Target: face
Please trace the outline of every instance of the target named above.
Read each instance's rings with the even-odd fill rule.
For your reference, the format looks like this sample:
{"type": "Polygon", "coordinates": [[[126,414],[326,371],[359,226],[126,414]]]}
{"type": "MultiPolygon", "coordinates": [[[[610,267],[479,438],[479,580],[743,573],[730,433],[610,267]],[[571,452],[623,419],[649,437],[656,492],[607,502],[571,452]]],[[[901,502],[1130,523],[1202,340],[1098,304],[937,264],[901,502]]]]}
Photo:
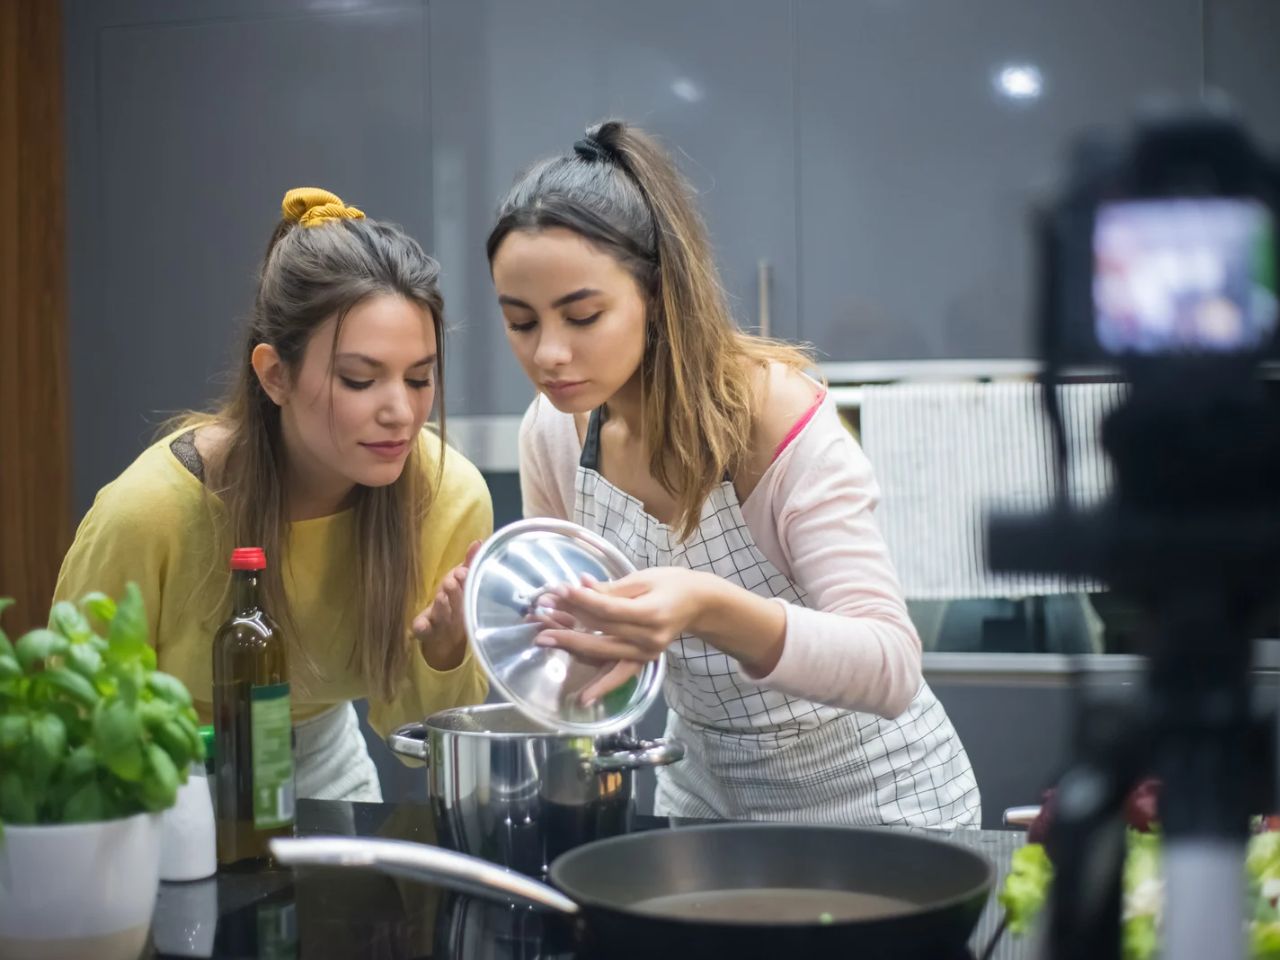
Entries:
{"type": "MultiPolygon", "coordinates": [[[[313,505],[337,507],[356,485],[385,486],[398,480],[414,442],[433,405],[437,341],[429,310],[397,295],[382,295],[362,302],[348,312],[335,343],[336,317],[329,319],[310,337],[298,368],[290,373],[278,362],[260,364],[257,350],[253,362],[266,391],[281,406],[282,426],[292,481],[301,489],[294,491],[313,505]]],[[[275,353],[271,347],[262,345],[258,349],[275,353]]]]}
{"type": "Polygon", "coordinates": [[[534,232],[514,231],[503,240],[492,260],[492,274],[506,323],[509,343],[529,378],[557,409],[571,413],[591,411],[637,381],[645,343],[646,304],[633,277],[618,261],[568,229],[552,228],[534,232]]]}

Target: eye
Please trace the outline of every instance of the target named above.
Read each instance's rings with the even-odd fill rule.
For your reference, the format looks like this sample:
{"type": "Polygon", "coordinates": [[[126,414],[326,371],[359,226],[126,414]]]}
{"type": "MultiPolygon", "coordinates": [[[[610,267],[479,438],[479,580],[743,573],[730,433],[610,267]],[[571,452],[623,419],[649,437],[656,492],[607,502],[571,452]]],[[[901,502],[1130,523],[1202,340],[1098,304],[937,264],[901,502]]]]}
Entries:
{"type": "Polygon", "coordinates": [[[508,329],[513,332],[527,332],[533,329],[537,321],[528,321],[523,323],[508,322],[508,329]]]}
{"type": "Polygon", "coordinates": [[[601,315],[601,311],[584,318],[577,318],[571,317],[565,318],[573,325],[582,327],[590,325],[597,321],[601,315]]]}
{"type": "Polygon", "coordinates": [[[373,384],[372,380],[357,381],[344,376],[340,378],[344,385],[350,389],[358,391],[367,389],[373,384]]]}
{"type": "Polygon", "coordinates": [[[424,379],[406,379],[406,381],[413,389],[425,389],[431,387],[433,381],[429,378],[424,379]]]}

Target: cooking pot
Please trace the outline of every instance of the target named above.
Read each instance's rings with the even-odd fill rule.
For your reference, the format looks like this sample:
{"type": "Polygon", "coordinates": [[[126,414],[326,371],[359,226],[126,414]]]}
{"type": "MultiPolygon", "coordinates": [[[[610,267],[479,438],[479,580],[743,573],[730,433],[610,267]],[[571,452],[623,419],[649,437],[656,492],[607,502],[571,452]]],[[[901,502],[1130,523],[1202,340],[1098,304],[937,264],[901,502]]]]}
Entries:
{"type": "Polygon", "coordinates": [[[451,708],[396,730],[387,740],[394,752],[426,762],[427,792],[443,846],[541,877],[557,855],[583,843],[628,832],[634,813],[633,771],[671,763],[683,757],[684,747],[675,741],[638,741],[627,731],[596,736],[556,733],[533,722],[510,703],[451,708]]]}
{"type": "Polygon", "coordinates": [[[277,838],[269,844],[282,865],[322,865],[369,868],[514,903],[531,904],[573,918],[582,956],[616,958],[732,957],[736,960],[839,956],[870,960],[934,960],[962,956],[992,887],[995,872],[990,862],[973,850],[920,834],[890,829],[755,823],[644,831],[585,844],[558,857],[549,870],[552,887],[473,857],[407,841],[339,837],[277,838]]]}

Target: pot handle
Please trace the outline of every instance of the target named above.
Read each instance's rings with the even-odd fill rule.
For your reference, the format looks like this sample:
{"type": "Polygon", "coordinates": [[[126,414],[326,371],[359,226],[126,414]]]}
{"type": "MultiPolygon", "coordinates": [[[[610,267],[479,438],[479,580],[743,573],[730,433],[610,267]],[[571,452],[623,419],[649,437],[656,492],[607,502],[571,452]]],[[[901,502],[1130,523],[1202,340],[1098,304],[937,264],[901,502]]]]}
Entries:
{"type": "Polygon", "coordinates": [[[429,746],[426,738],[427,734],[425,724],[418,722],[403,725],[392,732],[387,738],[388,745],[392,751],[398,754],[429,763],[429,746]]]}
{"type": "Polygon", "coordinates": [[[371,869],[381,873],[426,883],[433,883],[498,902],[534,906],[574,916],[580,911],[576,903],[553,888],[521,874],[475,857],[416,842],[379,838],[316,836],[299,838],[282,837],[269,840],[270,851],[280,864],[287,866],[320,866],[371,869]]]}
{"type": "Polygon", "coordinates": [[[681,741],[673,739],[660,739],[652,741],[636,741],[622,748],[607,751],[590,758],[590,763],[595,772],[610,772],[668,765],[684,758],[685,746],[681,741]]]}

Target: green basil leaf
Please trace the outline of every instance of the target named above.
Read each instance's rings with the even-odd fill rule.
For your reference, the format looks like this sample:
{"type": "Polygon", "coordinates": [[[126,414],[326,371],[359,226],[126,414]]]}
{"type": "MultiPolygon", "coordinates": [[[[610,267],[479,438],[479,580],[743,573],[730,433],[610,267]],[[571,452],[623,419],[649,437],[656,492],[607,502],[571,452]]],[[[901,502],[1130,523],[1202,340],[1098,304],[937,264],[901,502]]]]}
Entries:
{"type": "Polygon", "coordinates": [[[42,682],[70,696],[78,703],[89,708],[94,707],[101,698],[91,682],[82,675],[65,667],[58,667],[46,670],[39,676],[42,682]]]}
{"type": "Polygon", "coordinates": [[[178,678],[163,672],[157,671],[150,674],[147,679],[147,686],[162,699],[181,707],[192,707],[192,699],[185,685],[178,678]]]}
{"type": "Polygon", "coordinates": [[[193,760],[202,761],[206,760],[204,742],[199,732],[198,720],[194,715],[194,711],[189,709],[178,716],[176,722],[186,737],[190,746],[189,755],[193,760]]]}
{"type": "Polygon", "coordinates": [[[92,630],[88,622],[82,613],[72,602],[62,601],[55,604],[50,611],[49,628],[56,631],[74,643],[86,642],[92,634],[92,630]]]}
{"type": "Polygon", "coordinates": [[[89,643],[76,643],[71,646],[66,655],[67,666],[88,680],[93,680],[101,670],[104,662],[101,653],[89,643]]]}
{"type": "MultiPolygon", "coordinates": [[[[0,655],[13,655],[13,648],[4,630],[0,626],[0,655]]],[[[4,597],[0,597],[0,615],[2,615],[4,610],[15,603],[14,598],[4,597]]]]}
{"type": "Polygon", "coordinates": [[[31,725],[31,735],[25,755],[25,761],[23,765],[30,776],[31,783],[41,790],[48,782],[54,771],[65,760],[66,742],[66,728],[60,717],[52,713],[46,713],[32,717],[31,725]]]}
{"type": "Polygon", "coordinates": [[[0,754],[12,754],[25,746],[31,735],[30,719],[24,715],[9,714],[0,716],[0,754]]]}
{"type": "Polygon", "coordinates": [[[64,805],[61,818],[63,823],[96,822],[108,819],[108,798],[102,786],[97,779],[91,779],[70,794],[64,805]]]}
{"type": "Polygon", "coordinates": [[[148,633],[143,598],[136,583],[131,582],[126,584],[124,596],[118,604],[108,632],[108,660],[116,662],[140,662],[149,648],[147,642],[148,633]]]}
{"type": "Polygon", "coordinates": [[[0,771],[0,819],[13,824],[33,824],[36,820],[37,806],[34,792],[29,787],[21,773],[15,769],[0,771]]]}
{"type": "Polygon", "coordinates": [[[85,612],[105,625],[110,623],[116,617],[117,607],[115,601],[105,594],[100,592],[93,592],[88,594],[80,601],[81,607],[85,612]]]}
{"type": "Polygon", "coordinates": [[[33,665],[40,661],[65,654],[70,645],[67,639],[59,634],[47,629],[37,629],[29,632],[19,639],[15,646],[15,653],[19,662],[24,670],[30,671],[33,665]]]}
{"type": "Polygon", "coordinates": [[[101,655],[105,655],[109,649],[109,645],[106,639],[94,633],[88,641],[88,646],[101,655]]]}
{"type": "Polygon", "coordinates": [[[93,744],[104,766],[123,781],[134,784],[143,778],[144,766],[142,724],[131,706],[123,701],[117,700],[107,704],[95,714],[93,730],[93,744]]]}
{"type": "Polygon", "coordinates": [[[190,741],[187,736],[178,719],[172,719],[151,730],[155,742],[162,747],[179,770],[186,770],[193,758],[190,741]]]}
{"type": "Polygon", "coordinates": [[[149,772],[139,783],[139,792],[144,805],[147,809],[155,811],[162,810],[172,806],[175,801],[180,779],[178,769],[164,749],[154,743],[146,744],[146,755],[149,772]]]}
{"type": "Polygon", "coordinates": [[[22,669],[16,658],[10,653],[6,653],[0,652],[0,680],[8,679],[22,675],[22,669]]]}
{"type": "Polygon", "coordinates": [[[98,756],[92,745],[86,743],[71,751],[59,773],[59,778],[63,781],[69,783],[75,783],[95,774],[98,768],[98,756]]]}
{"type": "Polygon", "coordinates": [[[175,719],[178,715],[178,709],[172,704],[162,700],[152,700],[139,703],[138,708],[138,714],[144,726],[153,733],[156,728],[175,719]]]}

